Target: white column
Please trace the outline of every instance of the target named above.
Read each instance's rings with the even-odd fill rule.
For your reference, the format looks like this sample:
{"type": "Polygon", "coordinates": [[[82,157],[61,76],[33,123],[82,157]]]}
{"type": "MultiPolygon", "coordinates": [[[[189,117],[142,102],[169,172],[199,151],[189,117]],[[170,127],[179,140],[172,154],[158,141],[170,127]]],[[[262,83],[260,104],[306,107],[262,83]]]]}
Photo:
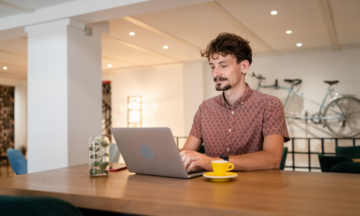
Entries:
{"type": "Polygon", "coordinates": [[[193,123],[193,119],[197,110],[204,99],[204,62],[201,60],[197,61],[187,62],[183,64],[183,84],[184,94],[183,92],[184,100],[184,132],[187,137],[191,129],[193,123]]]}
{"type": "Polygon", "coordinates": [[[25,29],[28,34],[28,173],[87,163],[88,159],[87,144],[89,137],[101,134],[101,46],[101,32],[108,32],[108,23],[100,23],[93,26],[93,34],[89,36],[84,34],[84,24],[68,19],[26,27],[25,29]]]}

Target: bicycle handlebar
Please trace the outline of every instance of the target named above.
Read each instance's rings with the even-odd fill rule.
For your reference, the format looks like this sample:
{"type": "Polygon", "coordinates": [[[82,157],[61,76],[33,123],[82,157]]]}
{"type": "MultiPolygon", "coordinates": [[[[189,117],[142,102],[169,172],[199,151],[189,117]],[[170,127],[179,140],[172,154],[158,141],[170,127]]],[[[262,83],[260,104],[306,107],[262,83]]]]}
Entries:
{"type": "Polygon", "coordinates": [[[259,80],[263,80],[267,78],[261,76],[261,75],[256,76],[254,72],[253,71],[251,76],[257,78],[259,80]]]}
{"type": "MultiPolygon", "coordinates": [[[[284,81],[292,84],[292,86],[294,86],[298,85],[302,83],[302,80],[300,79],[284,79],[284,81]]],[[[259,74],[260,75],[256,75],[253,71],[251,76],[257,78],[259,82],[259,86],[260,85],[262,80],[265,80],[265,77],[263,77],[259,74]]],[[[273,86],[277,89],[279,87],[278,85],[278,81],[276,78],[275,83],[273,86]]]]}
{"type": "Polygon", "coordinates": [[[302,80],[300,79],[284,79],[284,81],[290,83],[295,86],[301,84],[302,82],[302,80]]]}

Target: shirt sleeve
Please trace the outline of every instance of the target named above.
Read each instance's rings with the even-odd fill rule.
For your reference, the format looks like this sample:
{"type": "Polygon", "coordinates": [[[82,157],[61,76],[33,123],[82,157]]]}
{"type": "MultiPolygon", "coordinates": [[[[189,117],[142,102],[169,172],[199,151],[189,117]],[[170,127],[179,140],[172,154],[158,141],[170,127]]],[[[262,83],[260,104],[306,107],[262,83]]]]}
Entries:
{"type": "Polygon", "coordinates": [[[288,142],[290,140],[286,124],[283,105],[281,101],[277,98],[272,96],[269,100],[267,105],[265,109],[264,119],[262,132],[264,137],[271,135],[282,135],[284,138],[284,142],[288,142]]]}
{"type": "Polygon", "coordinates": [[[203,138],[201,128],[201,106],[200,104],[199,108],[196,113],[194,118],[192,128],[189,135],[194,136],[202,141],[203,141],[203,138]]]}

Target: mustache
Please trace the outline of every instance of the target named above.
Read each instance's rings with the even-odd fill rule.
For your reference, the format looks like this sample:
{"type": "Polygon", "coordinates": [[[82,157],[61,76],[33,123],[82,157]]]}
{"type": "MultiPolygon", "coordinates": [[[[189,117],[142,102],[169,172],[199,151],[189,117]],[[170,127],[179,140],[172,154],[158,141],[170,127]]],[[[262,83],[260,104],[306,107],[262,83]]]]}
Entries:
{"type": "Polygon", "coordinates": [[[227,81],[228,79],[229,78],[221,77],[215,77],[214,80],[214,82],[219,81],[227,81]]]}

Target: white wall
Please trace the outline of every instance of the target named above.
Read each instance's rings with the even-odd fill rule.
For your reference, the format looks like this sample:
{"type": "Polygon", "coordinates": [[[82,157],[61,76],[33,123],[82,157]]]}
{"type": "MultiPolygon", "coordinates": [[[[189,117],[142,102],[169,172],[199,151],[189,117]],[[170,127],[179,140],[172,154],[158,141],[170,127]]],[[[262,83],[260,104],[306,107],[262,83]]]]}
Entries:
{"type": "Polygon", "coordinates": [[[204,101],[204,76],[203,77],[204,70],[204,61],[193,61],[184,63],[183,70],[183,82],[184,94],[183,98],[184,102],[184,135],[188,136],[192,127],[194,117],[198,109],[200,104],[204,101]]]}
{"type": "Polygon", "coordinates": [[[127,127],[127,97],[131,96],[142,95],[142,117],[143,127],[169,127],[171,130],[174,136],[184,136],[184,128],[183,87],[182,64],[176,64],[170,65],[146,69],[141,69],[124,71],[120,71],[112,75],[112,127],[127,127]]]}

